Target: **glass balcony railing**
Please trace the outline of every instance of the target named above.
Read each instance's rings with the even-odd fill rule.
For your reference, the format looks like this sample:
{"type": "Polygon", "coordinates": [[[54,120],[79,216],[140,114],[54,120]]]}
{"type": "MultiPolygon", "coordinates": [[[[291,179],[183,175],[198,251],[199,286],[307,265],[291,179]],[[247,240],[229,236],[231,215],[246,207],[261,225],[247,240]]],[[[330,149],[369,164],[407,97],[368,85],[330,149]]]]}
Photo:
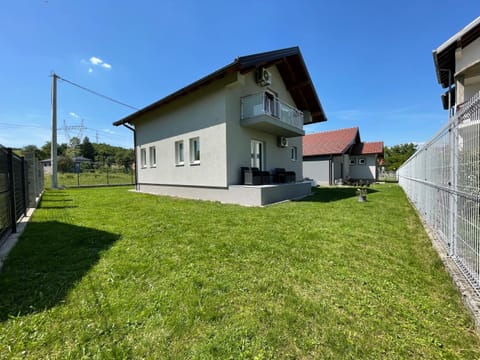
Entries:
{"type": "Polygon", "coordinates": [[[280,122],[294,127],[300,130],[303,130],[304,120],[304,113],[287,104],[268,93],[263,92],[243,97],[241,100],[241,118],[242,120],[264,115],[274,118],[280,122]]]}

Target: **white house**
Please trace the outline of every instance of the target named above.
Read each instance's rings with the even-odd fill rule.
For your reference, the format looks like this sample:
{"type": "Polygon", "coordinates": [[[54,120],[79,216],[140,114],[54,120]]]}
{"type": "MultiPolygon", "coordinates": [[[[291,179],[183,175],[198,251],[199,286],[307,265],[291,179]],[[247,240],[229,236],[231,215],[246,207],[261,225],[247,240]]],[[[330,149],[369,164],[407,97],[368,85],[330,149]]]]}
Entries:
{"type": "Polygon", "coordinates": [[[378,180],[378,166],[381,159],[383,159],[383,142],[361,142],[360,135],[358,127],[310,134],[303,137],[303,172],[304,176],[313,180],[320,185],[327,185],[351,183],[370,183],[378,180]]]}
{"type": "Polygon", "coordinates": [[[137,171],[136,190],[143,192],[248,205],[261,205],[307,195],[311,192],[310,183],[302,181],[302,147],[303,125],[327,120],[298,47],[284,49],[236,58],[232,63],[156,102],[114,123],[115,126],[124,125],[134,131],[137,171]]]}
{"type": "Polygon", "coordinates": [[[480,91],[480,16],[433,51],[433,55],[438,82],[445,88],[449,88],[446,93],[442,95],[442,100],[444,109],[459,107],[465,102],[480,91]]]}

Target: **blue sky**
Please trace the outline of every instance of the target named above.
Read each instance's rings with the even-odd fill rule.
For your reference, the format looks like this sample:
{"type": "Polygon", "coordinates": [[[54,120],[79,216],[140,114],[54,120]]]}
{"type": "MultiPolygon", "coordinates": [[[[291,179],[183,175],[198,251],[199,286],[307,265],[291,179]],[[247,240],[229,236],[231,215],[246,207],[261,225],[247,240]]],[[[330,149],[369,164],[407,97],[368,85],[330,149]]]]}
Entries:
{"type": "MultiPolygon", "coordinates": [[[[329,121],[305,127],[307,133],[358,126],[363,141],[384,141],[387,146],[409,142],[421,143],[429,139],[447,121],[447,114],[441,107],[440,97],[442,90],[436,79],[431,52],[480,14],[479,0],[339,1],[209,1],[37,0],[16,0],[2,3],[0,21],[0,144],[9,147],[20,147],[28,144],[43,145],[51,137],[51,72],[55,72],[62,77],[136,107],[143,107],[233,61],[235,57],[293,46],[299,46],[329,121]]],[[[121,127],[113,127],[111,123],[129,114],[132,110],[99,98],[59,80],[58,87],[58,127],[80,125],[81,118],[86,128],[83,132],[91,140],[129,147],[133,146],[131,132],[121,127]]],[[[65,142],[65,132],[59,128],[59,142],[65,142]]],[[[77,130],[69,130],[69,136],[77,136],[77,130]]]]}

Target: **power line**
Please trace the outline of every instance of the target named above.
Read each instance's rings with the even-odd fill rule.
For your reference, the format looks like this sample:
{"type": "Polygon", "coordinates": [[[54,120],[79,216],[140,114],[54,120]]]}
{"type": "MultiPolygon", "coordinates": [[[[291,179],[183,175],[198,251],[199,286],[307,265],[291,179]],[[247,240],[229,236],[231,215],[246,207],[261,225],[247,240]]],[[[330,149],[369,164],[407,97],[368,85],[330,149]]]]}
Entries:
{"type": "Polygon", "coordinates": [[[79,88],[90,93],[108,100],[115,103],[129,108],[134,110],[138,110],[140,109],[120,101],[114,99],[108,96],[102,94],[90,89],[68,80],[57,75],[57,78],[61,80],[79,88]]]}

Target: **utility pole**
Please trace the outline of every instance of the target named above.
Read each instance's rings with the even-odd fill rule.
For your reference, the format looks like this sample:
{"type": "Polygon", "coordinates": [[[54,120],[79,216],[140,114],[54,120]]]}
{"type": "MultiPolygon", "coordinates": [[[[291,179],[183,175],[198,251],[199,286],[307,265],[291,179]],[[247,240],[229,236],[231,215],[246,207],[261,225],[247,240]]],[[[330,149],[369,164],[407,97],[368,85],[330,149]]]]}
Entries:
{"type": "Polygon", "coordinates": [[[52,189],[58,189],[57,172],[57,88],[56,90],[57,80],[58,76],[54,73],[52,75],[52,128],[51,151],[51,155],[52,177],[52,189]]]}

